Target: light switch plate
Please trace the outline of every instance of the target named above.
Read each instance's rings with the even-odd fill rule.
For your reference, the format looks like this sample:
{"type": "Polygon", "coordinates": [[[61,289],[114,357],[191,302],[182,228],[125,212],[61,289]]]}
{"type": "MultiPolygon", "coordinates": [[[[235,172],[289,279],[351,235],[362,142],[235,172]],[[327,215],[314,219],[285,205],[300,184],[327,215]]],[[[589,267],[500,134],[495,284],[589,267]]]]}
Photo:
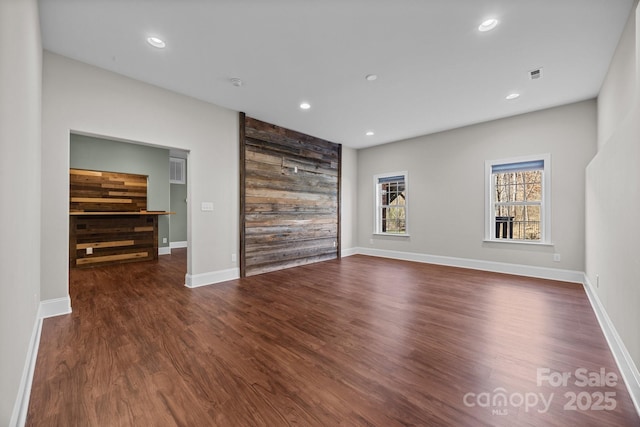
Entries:
{"type": "Polygon", "coordinates": [[[211,202],[202,202],[201,205],[201,210],[204,211],[213,211],[213,203],[211,202]]]}

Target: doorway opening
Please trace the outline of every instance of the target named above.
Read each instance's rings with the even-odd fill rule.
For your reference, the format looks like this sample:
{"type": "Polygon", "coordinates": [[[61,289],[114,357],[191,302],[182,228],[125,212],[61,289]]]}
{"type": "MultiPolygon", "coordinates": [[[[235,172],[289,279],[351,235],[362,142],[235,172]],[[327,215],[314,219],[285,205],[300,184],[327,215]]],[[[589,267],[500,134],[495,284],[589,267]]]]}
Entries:
{"type": "MultiPolygon", "coordinates": [[[[155,247],[158,253],[153,255],[156,261],[147,262],[147,269],[156,267],[163,269],[170,265],[176,285],[184,285],[190,246],[188,237],[189,215],[188,203],[189,185],[187,172],[189,151],[183,149],[78,132],[70,132],[69,167],[75,169],[147,176],[146,196],[147,202],[145,212],[168,212],[156,216],[155,247]],[[176,176],[176,169],[172,167],[172,159],[177,159],[181,167],[179,176],[176,176]],[[175,274],[175,270],[183,270],[181,274],[175,274]]],[[[107,264],[134,271],[133,264],[145,264],[134,259],[124,259],[125,264],[117,264],[117,257],[112,261],[107,257],[107,264]]],[[[128,239],[116,239],[117,243],[124,246],[137,244],[133,237],[128,239]]],[[[123,204],[128,199],[117,195],[126,193],[115,187],[112,192],[113,197],[120,198],[123,204]]],[[[73,250],[87,250],[74,245],[70,250],[70,259],[73,250]]],[[[87,194],[86,199],[96,198],[96,194],[87,194]]],[[[70,275],[70,290],[74,281],[70,275]]],[[[154,276],[150,272],[145,270],[147,275],[154,276]]],[[[105,246],[117,244],[108,242],[105,246]]]]}

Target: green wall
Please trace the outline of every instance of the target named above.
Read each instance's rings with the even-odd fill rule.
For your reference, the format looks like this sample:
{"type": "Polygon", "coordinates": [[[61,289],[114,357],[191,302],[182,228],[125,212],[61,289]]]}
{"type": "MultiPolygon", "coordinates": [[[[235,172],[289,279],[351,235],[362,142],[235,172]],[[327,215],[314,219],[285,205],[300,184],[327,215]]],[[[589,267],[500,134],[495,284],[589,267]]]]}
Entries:
{"type": "MultiPolygon", "coordinates": [[[[169,150],[165,149],[86,136],[72,134],[70,140],[70,167],[74,168],[105,171],[148,175],[147,210],[170,210],[169,157],[169,150]]],[[[162,214],[159,218],[159,228],[158,241],[159,247],[169,247],[169,217],[162,214]],[[167,243],[163,243],[163,238],[167,238],[167,243]]]]}
{"type": "Polygon", "coordinates": [[[170,216],[170,242],[187,242],[187,205],[186,201],[187,197],[187,184],[170,184],[170,210],[176,214],[170,216]]]}

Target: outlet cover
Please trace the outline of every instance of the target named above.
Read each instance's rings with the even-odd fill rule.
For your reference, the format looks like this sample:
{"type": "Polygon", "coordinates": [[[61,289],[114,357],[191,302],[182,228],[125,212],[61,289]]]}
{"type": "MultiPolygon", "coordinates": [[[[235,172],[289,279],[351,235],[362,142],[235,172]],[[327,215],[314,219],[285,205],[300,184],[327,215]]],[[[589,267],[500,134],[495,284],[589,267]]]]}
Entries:
{"type": "Polygon", "coordinates": [[[213,203],[214,202],[202,202],[201,205],[201,211],[212,211],[214,210],[213,203]]]}

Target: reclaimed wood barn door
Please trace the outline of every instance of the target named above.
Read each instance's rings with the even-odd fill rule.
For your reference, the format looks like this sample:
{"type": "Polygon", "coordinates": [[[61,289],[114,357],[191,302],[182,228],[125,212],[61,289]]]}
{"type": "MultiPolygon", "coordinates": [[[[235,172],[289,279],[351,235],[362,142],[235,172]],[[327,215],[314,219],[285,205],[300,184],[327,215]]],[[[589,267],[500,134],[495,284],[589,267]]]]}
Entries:
{"type": "Polygon", "coordinates": [[[241,202],[240,215],[241,276],[244,277],[330,259],[338,258],[340,253],[340,203],[341,145],[303,134],[248,117],[240,112],[240,198],[241,202]]]}

